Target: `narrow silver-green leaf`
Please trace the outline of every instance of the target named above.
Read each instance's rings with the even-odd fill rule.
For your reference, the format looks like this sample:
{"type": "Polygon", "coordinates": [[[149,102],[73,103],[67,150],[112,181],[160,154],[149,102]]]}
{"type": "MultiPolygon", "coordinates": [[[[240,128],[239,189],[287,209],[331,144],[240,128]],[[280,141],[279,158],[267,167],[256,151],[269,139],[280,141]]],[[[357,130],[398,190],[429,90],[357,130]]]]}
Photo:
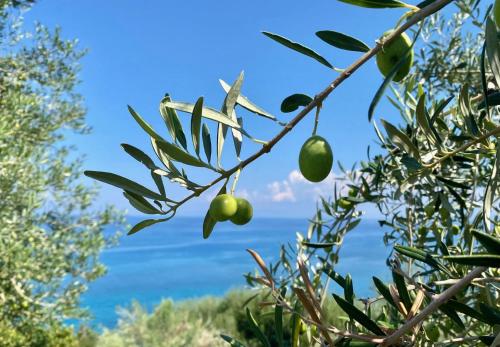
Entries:
{"type": "Polygon", "coordinates": [[[324,58],[313,50],[298,43],[290,40],[282,36],[272,33],[263,31],[263,34],[277,42],[291,49],[310,57],[314,59],[324,65],[328,67],[333,69],[333,66],[324,58]]]}
{"type": "Polygon", "coordinates": [[[329,44],[335,47],[345,50],[353,51],[366,52],[370,49],[365,43],[357,39],[339,32],[328,30],[320,31],[316,32],[316,34],[320,39],[329,44]]]}
{"type": "Polygon", "coordinates": [[[136,121],[146,133],[147,133],[152,137],[158,140],[165,141],[139,114],[130,106],[128,106],[128,109],[130,113],[136,121]]]}
{"type": "MultiPolygon", "coordinates": [[[[222,123],[230,127],[239,128],[238,124],[227,117],[222,113],[214,109],[203,106],[202,117],[213,120],[217,122],[222,123]]],[[[184,112],[193,114],[192,113],[194,109],[194,104],[187,103],[183,102],[169,101],[171,102],[165,102],[165,106],[184,112]]]]}
{"type": "Polygon", "coordinates": [[[235,117],[232,116],[238,97],[239,97],[244,76],[243,70],[239,75],[237,79],[231,87],[227,93],[224,101],[222,109],[222,113],[229,117],[234,121],[236,121],[235,117]]]}
{"type": "Polygon", "coordinates": [[[180,148],[173,144],[169,143],[165,141],[156,141],[156,145],[163,151],[168,155],[168,157],[175,161],[183,163],[187,165],[198,167],[210,167],[206,163],[186,152],[180,148]]]}
{"type": "Polygon", "coordinates": [[[203,97],[200,97],[195,104],[192,115],[191,122],[191,130],[193,146],[197,155],[199,156],[200,148],[200,137],[201,123],[203,104],[203,97]]]}
{"type": "Polygon", "coordinates": [[[379,336],[385,336],[385,334],[377,324],[371,320],[368,316],[346,300],[335,294],[332,294],[335,300],[342,310],[348,314],[349,318],[353,319],[359,323],[367,329],[373,333],[379,336]]]}
{"type": "Polygon", "coordinates": [[[203,124],[202,131],[202,135],[204,150],[206,157],[209,163],[211,160],[212,145],[210,132],[208,126],[205,124],[203,124]]]}
{"type": "Polygon", "coordinates": [[[125,151],[128,154],[151,170],[155,170],[157,167],[151,158],[145,153],[141,150],[140,149],[128,144],[121,144],[122,147],[125,151]]]}
{"type": "MultiPolygon", "coordinates": [[[[271,119],[276,120],[276,117],[275,117],[271,114],[263,109],[252,102],[246,97],[245,96],[240,94],[237,99],[236,102],[241,106],[249,111],[267,118],[271,119]]],[[[231,86],[221,79],[219,79],[219,81],[222,87],[227,94],[231,88],[231,86]]]]}
{"type": "Polygon", "coordinates": [[[88,170],[83,173],[89,177],[125,190],[130,191],[145,197],[161,201],[166,201],[168,199],[135,182],[119,175],[107,172],[95,171],[88,171],[88,170]]]}
{"type": "MultiPolygon", "coordinates": [[[[237,129],[231,128],[235,150],[237,156],[239,159],[240,155],[242,146],[242,142],[243,140],[241,132],[237,129]]],[[[243,126],[243,118],[242,119],[241,117],[236,119],[242,128],[243,126]]],[[[236,118],[235,112],[233,109],[233,117],[235,117],[236,118]]]]}
{"type": "Polygon", "coordinates": [[[392,143],[401,149],[406,153],[410,154],[413,158],[419,159],[420,155],[418,150],[416,146],[415,146],[407,135],[398,129],[393,125],[385,120],[381,119],[381,122],[385,129],[392,143]]]}

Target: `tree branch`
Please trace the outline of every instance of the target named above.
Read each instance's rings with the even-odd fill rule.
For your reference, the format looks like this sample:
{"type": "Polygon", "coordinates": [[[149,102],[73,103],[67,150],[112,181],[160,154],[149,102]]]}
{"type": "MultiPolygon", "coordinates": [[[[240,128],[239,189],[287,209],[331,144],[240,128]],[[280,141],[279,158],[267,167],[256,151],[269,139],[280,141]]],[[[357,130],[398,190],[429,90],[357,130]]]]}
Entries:
{"type": "Polygon", "coordinates": [[[435,296],[433,300],[430,304],[411,320],[407,322],[391,335],[384,339],[382,346],[390,346],[395,344],[403,335],[421,322],[440,307],[441,305],[445,303],[473,281],[473,280],[481,275],[488,268],[484,267],[477,267],[459,281],[440,294],[435,296]]]}
{"type": "Polygon", "coordinates": [[[178,203],[173,209],[175,210],[186,202],[201,194],[221,181],[229,177],[237,171],[245,167],[263,155],[270,152],[275,145],[285,136],[311,111],[317,107],[320,107],[323,102],[330,94],[334,90],[357,70],[382,50],[383,46],[391,42],[412,26],[438,11],[454,0],[438,0],[416,12],[403,24],[382,40],[384,41],[378,41],[375,47],[373,47],[347,68],[331,83],[322,91],[291,120],[287,123],[281,131],[258,151],[232,168],[226,171],[207,185],[202,187],[178,202],[178,203]]]}

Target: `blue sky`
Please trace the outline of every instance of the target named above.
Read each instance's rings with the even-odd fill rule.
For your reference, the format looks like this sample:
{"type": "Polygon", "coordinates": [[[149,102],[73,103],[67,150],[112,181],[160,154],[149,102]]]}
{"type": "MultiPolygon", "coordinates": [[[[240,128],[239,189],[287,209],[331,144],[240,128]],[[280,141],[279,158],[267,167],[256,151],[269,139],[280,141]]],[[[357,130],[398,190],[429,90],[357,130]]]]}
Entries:
{"type": "MultiPolygon", "coordinates": [[[[159,101],[167,91],[177,100],[194,102],[199,96],[204,95],[206,105],[219,108],[225,96],[217,81],[221,78],[232,83],[241,70],[245,71],[243,94],[284,121],[292,117],[279,112],[281,100],[291,94],[300,92],[312,95],[322,90],[338,74],[311,59],[291,51],[262,35],[262,30],[278,33],[315,49],[337,67],[347,67],[360,53],[341,51],[324,43],[313,35],[317,30],[334,30],[355,36],[371,46],[381,33],[394,26],[403,9],[373,10],[351,6],[334,0],[302,1],[177,1],[99,1],[41,0],[24,16],[28,25],[37,20],[50,27],[61,26],[65,37],[80,39],[80,48],[88,48],[89,52],[82,62],[80,91],[85,98],[88,109],[87,121],[94,129],[89,136],[70,136],[69,141],[77,145],[79,152],[86,155],[85,168],[115,172],[153,187],[148,171],[121,150],[120,143],[128,143],[143,149],[153,156],[148,139],[127,112],[126,105],[130,104],[160,132],[168,136],[158,112],[159,101]]],[[[256,216],[310,216],[314,211],[315,198],[319,192],[327,196],[332,190],[332,180],[318,185],[306,184],[297,172],[299,148],[312,131],[313,117],[312,113],[270,153],[243,171],[237,190],[254,202],[256,216]]],[[[382,79],[373,60],[338,88],[324,105],[318,133],[328,139],[334,151],[335,159],[349,166],[356,160],[366,158],[366,146],[375,147],[373,127],[367,120],[367,108],[382,79]]],[[[277,126],[250,113],[242,113],[247,131],[262,139],[269,139],[279,130],[277,126]]],[[[103,185],[99,204],[111,203],[137,213],[130,208],[118,189],[103,185]]],[[[213,192],[185,206],[178,214],[190,216],[204,214],[213,192]]],[[[232,140],[228,138],[224,152],[226,167],[232,166],[234,154],[232,140]]],[[[378,109],[377,116],[390,119],[396,116],[395,111],[383,105],[378,109]]],[[[247,141],[243,146],[243,158],[259,149],[247,141]]],[[[191,175],[201,183],[208,182],[212,177],[203,172],[191,175]]],[[[186,193],[173,185],[167,185],[167,192],[178,197],[186,193]]],[[[187,134],[189,129],[189,115],[181,114],[187,134]]],[[[334,174],[341,174],[336,164],[334,174]]],[[[216,129],[212,126],[212,138],[216,129]]]]}

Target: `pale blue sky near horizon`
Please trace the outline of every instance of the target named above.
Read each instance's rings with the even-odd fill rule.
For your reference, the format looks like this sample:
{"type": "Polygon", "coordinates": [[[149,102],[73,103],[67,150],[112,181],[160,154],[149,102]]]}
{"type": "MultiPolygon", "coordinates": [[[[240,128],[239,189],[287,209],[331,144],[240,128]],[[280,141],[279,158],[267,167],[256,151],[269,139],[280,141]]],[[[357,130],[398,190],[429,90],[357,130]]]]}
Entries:
{"type": "MultiPolygon", "coordinates": [[[[281,114],[280,101],[292,93],[316,94],[337,76],[336,72],[307,57],[291,51],[262,35],[261,30],[277,33],[315,49],[337,67],[345,67],[355,60],[361,53],[343,51],[330,46],[318,39],[314,33],[320,30],[335,30],[357,37],[371,46],[381,33],[393,27],[405,10],[399,9],[364,9],[333,0],[319,0],[308,3],[292,1],[257,1],[249,2],[222,0],[218,1],[98,1],[40,0],[25,16],[27,26],[38,21],[50,27],[61,26],[64,38],[79,38],[80,47],[90,50],[82,61],[81,84],[77,89],[83,94],[88,111],[87,121],[93,128],[92,134],[85,136],[70,135],[68,141],[77,145],[80,153],[86,156],[85,169],[111,171],[154,187],[147,170],[124,152],[119,144],[128,143],[143,149],[153,157],[148,138],[129,115],[125,105],[130,104],[161,133],[168,136],[158,111],[159,101],[167,91],[176,100],[193,102],[203,94],[206,105],[219,108],[225,95],[218,82],[219,77],[231,84],[242,69],[246,72],[242,92],[253,101],[286,122],[293,114],[281,114]]],[[[331,182],[315,185],[305,183],[297,173],[299,148],[311,133],[314,117],[312,113],[275,147],[272,152],[245,169],[240,179],[237,190],[254,202],[255,215],[263,217],[276,216],[306,217],[312,215],[318,191],[327,197],[333,191],[331,182]]],[[[370,61],[338,88],[323,105],[318,133],[326,138],[333,148],[335,159],[349,166],[365,157],[368,144],[376,153],[375,134],[372,126],[367,120],[367,112],[370,101],[383,79],[377,69],[374,61],[370,61]]],[[[239,112],[244,118],[245,128],[256,137],[269,140],[280,128],[248,112],[239,112]]],[[[132,215],[140,214],[130,207],[118,188],[102,185],[99,204],[111,203],[129,210],[132,215]]],[[[185,205],[178,214],[188,216],[205,214],[210,195],[185,205]]],[[[383,103],[376,113],[376,117],[396,119],[397,112],[383,103]]],[[[247,141],[243,145],[243,159],[257,150],[258,146],[247,141]]],[[[229,135],[223,152],[226,158],[234,157],[232,140],[229,135]]],[[[179,198],[186,192],[168,183],[167,192],[179,198]]],[[[203,184],[214,177],[204,172],[192,175],[203,184]]],[[[189,140],[189,115],[180,113],[189,140]]],[[[334,174],[340,175],[339,166],[334,165],[334,174]]],[[[235,162],[225,158],[226,168],[235,162]]],[[[212,139],[215,140],[215,128],[212,124],[212,139]]]]}

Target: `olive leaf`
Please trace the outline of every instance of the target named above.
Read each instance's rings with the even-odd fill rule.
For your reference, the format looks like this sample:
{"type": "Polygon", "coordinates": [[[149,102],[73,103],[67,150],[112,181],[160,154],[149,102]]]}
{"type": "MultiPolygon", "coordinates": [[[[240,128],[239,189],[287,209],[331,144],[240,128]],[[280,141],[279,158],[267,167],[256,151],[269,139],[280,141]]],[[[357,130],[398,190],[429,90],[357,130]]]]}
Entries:
{"type": "Polygon", "coordinates": [[[171,98],[169,94],[166,94],[160,103],[160,114],[164,121],[171,136],[175,143],[180,143],[183,148],[187,150],[187,144],[186,137],[183,130],[182,125],[176,111],[172,108],[167,106],[166,103],[170,102],[171,98]]]}
{"type": "Polygon", "coordinates": [[[333,297],[342,310],[347,313],[350,318],[356,321],[373,333],[379,336],[386,336],[382,329],[365,314],[353,305],[344,299],[337,295],[333,293],[333,297]]]}
{"type": "Polygon", "coordinates": [[[141,230],[152,225],[166,221],[167,221],[173,217],[175,215],[173,215],[166,218],[158,219],[147,219],[140,222],[133,226],[127,234],[127,235],[131,235],[136,233],[141,230]]]}
{"type": "Polygon", "coordinates": [[[357,39],[342,33],[334,31],[329,30],[319,31],[315,33],[320,39],[329,44],[335,47],[345,50],[363,52],[367,52],[370,48],[363,42],[357,39]]]}
{"type": "Polygon", "coordinates": [[[133,181],[116,174],[111,173],[107,172],[97,171],[92,171],[88,170],[83,173],[89,177],[105,183],[109,184],[127,191],[132,192],[145,197],[161,201],[169,201],[166,197],[154,192],[147,188],[133,181]]]}
{"type": "Polygon", "coordinates": [[[405,7],[406,5],[405,3],[395,0],[339,0],[339,1],[361,7],[372,8],[390,8],[405,7]]]}
{"type": "MultiPolygon", "coordinates": [[[[222,113],[212,108],[206,107],[202,107],[202,117],[215,121],[234,128],[239,128],[239,124],[231,119],[227,117],[222,113]]],[[[192,114],[194,109],[194,104],[184,102],[172,101],[164,102],[165,106],[184,112],[192,114]]]]}
{"type": "MultiPolygon", "coordinates": [[[[248,98],[241,94],[239,94],[236,100],[237,105],[238,104],[249,111],[256,114],[276,121],[276,117],[271,114],[255,104],[248,99],[248,98]]],[[[219,81],[222,87],[227,94],[231,88],[231,86],[221,79],[219,79],[219,81]]]]}
{"type": "Polygon", "coordinates": [[[195,104],[193,108],[192,116],[191,121],[191,128],[192,140],[193,146],[197,155],[199,156],[200,148],[200,135],[201,123],[203,104],[204,98],[200,97],[195,104]]]}
{"type": "Polygon", "coordinates": [[[310,96],[303,94],[292,94],[284,99],[281,104],[281,111],[285,113],[289,113],[294,111],[298,109],[298,107],[302,106],[306,106],[312,102],[313,100],[310,96]]]}
{"type": "Polygon", "coordinates": [[[212,146],[210,132],[208,126],[205,124],[203,124],[202,131],[202,135],[204,151],[208,162],[212,161],[211,160],[211,156],[212,146]]]}
{"type": "Polygon", "coordinates": [[[333,69],[333,66],[324,58],[313,50],[298,43],[290,40],[282,36],[269,32],[263,31],[263,34],[277,42],[291,49],[310,57],[314,59],[324,65],[328,67],[333,69]]]}

